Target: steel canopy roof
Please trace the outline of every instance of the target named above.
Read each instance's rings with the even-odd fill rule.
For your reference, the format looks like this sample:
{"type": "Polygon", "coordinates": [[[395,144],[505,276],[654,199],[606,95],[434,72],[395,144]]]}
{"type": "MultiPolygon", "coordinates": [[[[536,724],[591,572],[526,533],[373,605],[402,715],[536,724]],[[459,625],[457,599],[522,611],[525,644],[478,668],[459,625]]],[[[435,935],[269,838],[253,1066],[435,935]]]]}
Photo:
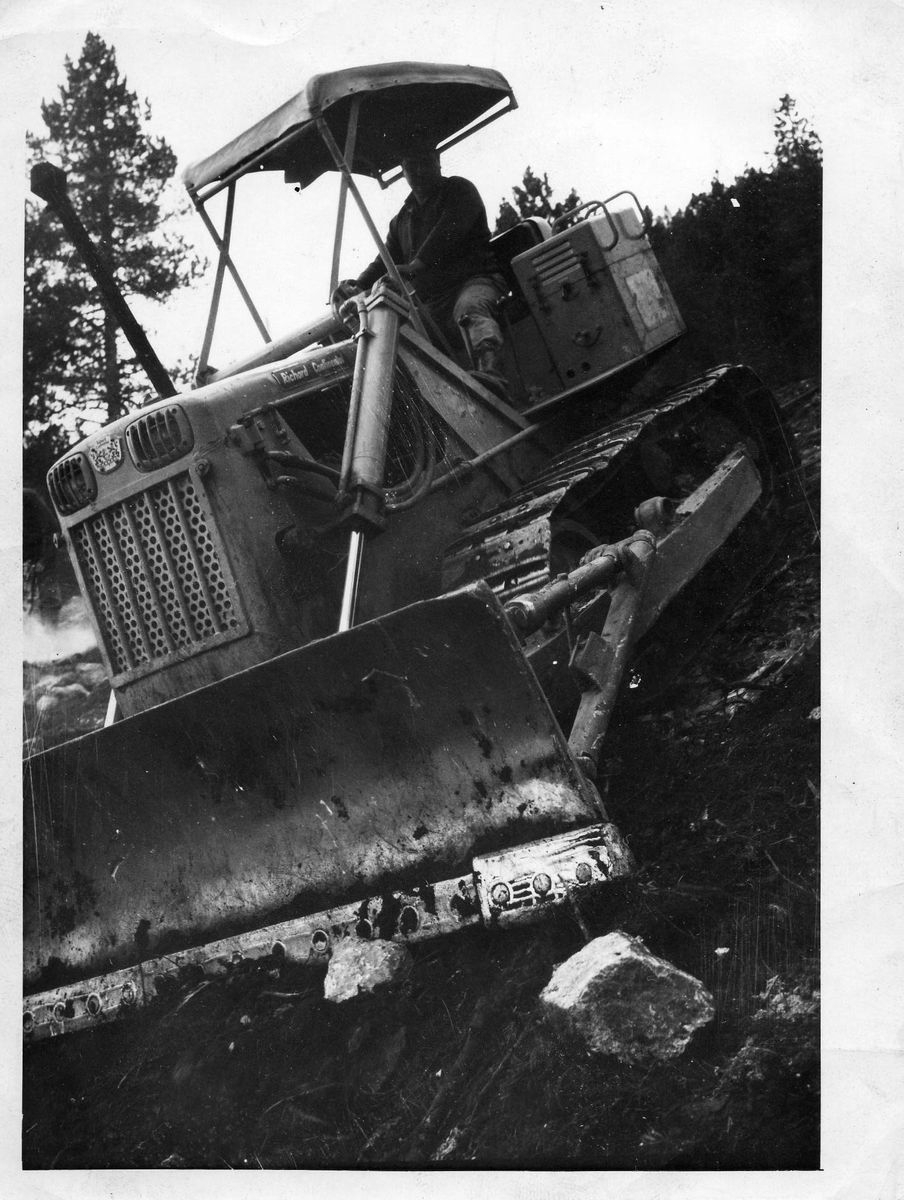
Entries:
{"type": "Polygon", "coordinates": [[[186,187],[195,194],[213,184],[257,170],[283,170],[287,181],[305,187],[336,166],[316,127],[318,118],[324,118],[338,145],[343,149],[354,97],[361,97],[352,172],[378,178],[399,163],[405,143],[413,134],[431,139],[436,146],[448,141],[503,102],[515,108],[514,96],[507,80],[496,70],[468,66],[404,62],[352,68],[313,76],[297,95],[216,152],[189,165],[182,174],[186,187]]]}

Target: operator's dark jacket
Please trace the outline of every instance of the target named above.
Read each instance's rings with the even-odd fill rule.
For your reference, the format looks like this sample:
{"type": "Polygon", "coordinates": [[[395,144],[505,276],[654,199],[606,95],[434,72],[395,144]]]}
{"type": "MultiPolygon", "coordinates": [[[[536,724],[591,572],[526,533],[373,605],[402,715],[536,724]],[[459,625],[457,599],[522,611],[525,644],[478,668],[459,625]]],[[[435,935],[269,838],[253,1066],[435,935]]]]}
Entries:
{"type": "MultiPolygon", "coordinates": [[[[484,205],[475,186],[463,177],[452,176],[441,180],[435,193],[421,206],[411,193],[390,224],[386,244],[393,261],[402,264],[419,257],[426,267],[416,278],[417,295],[425,302],[448,296],[470,278],[498,273],[498,267],[489,244],[490,235],[484,205]]],[[[382,259],[378,257],[359,275],[357,283],[367,289],[386,273],[382,259]]]]}

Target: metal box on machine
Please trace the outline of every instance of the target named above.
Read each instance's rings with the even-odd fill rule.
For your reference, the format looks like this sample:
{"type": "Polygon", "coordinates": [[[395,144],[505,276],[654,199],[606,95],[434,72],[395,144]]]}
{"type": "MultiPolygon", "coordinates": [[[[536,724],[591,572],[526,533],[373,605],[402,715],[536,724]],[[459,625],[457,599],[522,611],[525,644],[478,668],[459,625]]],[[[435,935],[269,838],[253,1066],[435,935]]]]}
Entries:
{"type": "Polygon", "coordinates": [[[555,370],[564,388],[599,379],[636,361],[680,335],[686,329],[636,213],[630,209],[611,211],[601,203],[602,215],[583,220],[513,258],[511,265],[555,370]]]}

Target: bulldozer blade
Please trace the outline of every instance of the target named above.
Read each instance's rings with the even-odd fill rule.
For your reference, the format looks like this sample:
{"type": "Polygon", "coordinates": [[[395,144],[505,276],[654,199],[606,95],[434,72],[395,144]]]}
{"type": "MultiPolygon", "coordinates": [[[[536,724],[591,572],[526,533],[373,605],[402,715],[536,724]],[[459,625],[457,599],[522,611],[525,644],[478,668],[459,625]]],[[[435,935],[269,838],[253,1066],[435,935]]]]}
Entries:
{"type": "Polygon", "coordinates": [[[472,854],[485,854],[600,818],[594,791],[582,776],[499,602],[484,583],[417,604],[306,646],[149,711],[37,755],[25,763],[25,989],[48,988],[366,895],[469,869],[472,854]]]}

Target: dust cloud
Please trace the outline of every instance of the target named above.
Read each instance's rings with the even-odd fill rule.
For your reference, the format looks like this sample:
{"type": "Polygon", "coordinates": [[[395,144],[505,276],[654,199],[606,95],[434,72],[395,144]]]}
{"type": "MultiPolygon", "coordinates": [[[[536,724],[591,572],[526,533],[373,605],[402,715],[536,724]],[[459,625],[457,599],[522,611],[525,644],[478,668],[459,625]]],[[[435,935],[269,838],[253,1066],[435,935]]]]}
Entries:
{"type": "Polygon", "coordinates": [[[55,615],[50,616],[34,611],[25,613],[23,617],[23,659],[26,664],[48,664],[90,652],[96,647],[96,639],[82,602],[79,597],[75,596],[66,601],[55,615]]]}

